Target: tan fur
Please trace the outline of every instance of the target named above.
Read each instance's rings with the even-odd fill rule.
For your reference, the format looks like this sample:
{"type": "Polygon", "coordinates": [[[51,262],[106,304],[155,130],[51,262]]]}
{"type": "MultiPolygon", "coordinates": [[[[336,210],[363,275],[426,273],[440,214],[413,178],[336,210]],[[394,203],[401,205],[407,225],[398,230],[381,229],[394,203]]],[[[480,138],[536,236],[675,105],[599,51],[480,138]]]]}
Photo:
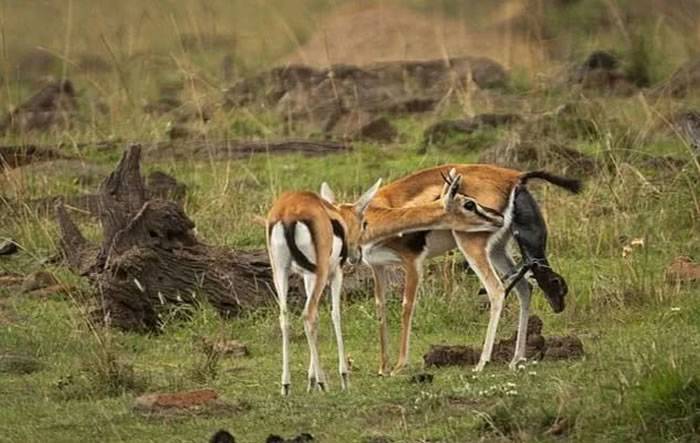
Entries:
{"type": "MultiPolygon", "coordinates": [[[[408,213],[421,211],[420,207],[435,201],[440,195],[444,186],[444,178],[453,168],[462,178],[460,192],[469,196],[476,200],[482,205],[502,213],[507,207],[510,194],[522,175],[520,171],[490,165],[474,164],[448,164],[418,171],[384,186],[378,191],[366,214],[368,220],[376,220],[391,226],[397,222],[391,219],[396,215],[404,216],[397,208],[401,208],[408,213]]],[[[407,246],[407,239],[399,236],[380,241],[381,246],[390,249],[401,258],[401,262],[406,274],[405,279],[399,356],[392,374],[404,368],[408,358],[408,344],[416,296],[421,277],[421,265],[415,252],[407,246]]],[[[487,250],[487,244],[493,233],[460,233],[455,236],[455,243],[469,258],[469,262],[475,269],[488,291],[493,307],[502,304],[504,296],[502,283],[489,261],[487,250]]],[[[387,348],[388,334],[384,309],[385,299],[384,291],[386,286],[384,265],[373,270],[378,319],[380,324],[380,375],[388,371],[388,357],[387,348]]],[[[487,359],[490,355],[490,350],[484,348],[482,357],[488,353],[487,359]]],[[[454,225],[453,231],[461,231],[458,225],[454,225]]]]}

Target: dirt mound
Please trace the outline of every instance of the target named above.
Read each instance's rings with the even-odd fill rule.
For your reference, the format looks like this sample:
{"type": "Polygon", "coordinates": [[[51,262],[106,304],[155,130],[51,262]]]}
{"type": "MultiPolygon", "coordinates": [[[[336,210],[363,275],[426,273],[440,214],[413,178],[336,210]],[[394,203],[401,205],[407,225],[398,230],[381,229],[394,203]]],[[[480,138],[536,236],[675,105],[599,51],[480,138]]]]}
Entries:
{"type": "Polygon", "coordinates": [[[271,107],[291,122],[302,122],[321,132],[328,134],[333,132],[337,123],[351,112],[363,112],[372,115],[388,113],[394,114],[423,112],[431,110],[439,103],[456,96],[473,82],[481,88],[499,87],[507,82],[507,73],[501,65],[487,58],[462,57],[424,61],[402,61],[378,63],[364,66],[344,65],[335,65],[327,69],[318,69],[304,65],[295,65],[275,68],[240,82],[225,93],[225,107],[232,108],[249,105],[271,107]]]}
{"type": "Polygon", "coordinates": [[[19,132],[36,130],[43,131],[57,125],[68,126],[71,119],[78,109],[75,90],[70,79],[56,82],[50,83],[11,112],[0,123],[0,134],[8,131],[19,132]]]}
{"type": "MultiPolygon", "coordinates": [[[[546,360],[556,360],[581,358],[584,354],[583,346],[579,338],[573,336],[555,337],[543,337],[542,332],[543,322],[538,316],[531,316],[528,321],[526,355],[527,359],[546,360]]],[[[477,364],[481,353],[481,349],[468,346],[450,345],[432,345],[423,358],[426,367],[434,366],[439,367],[452,365],[463,366],[469,366],[477,364]]],[[[517,331],[508,339],[498,341],[494,346],[492,357],[492,363],[508,363],[512,358],[515,346],[517,331]]]]}
{"type": "Polygon", "coordinates": [[[602,92],[620,95],[632,95],[637,89],[633,82],[621,68],[621,61],[615,54],[605,51],[599,50],[591,53],[582,64],[574,69],[570,76],[570,82],[580,85],[584,89],[596,90],[602,92]]]}
{"type": "Polygon", "coordinates": [[[64,155],[53,149],[40,147],[32,145],[24,146],[0,146],[0,170],[16,168],[25,165],[36,162],[52,160],[57,159],[66,158],[64,155]]]}
{"type": "Polygon", "coordinates": [[[682,98],[700,90],[700,57],[687,62],[678,69],[664,84],[660,85],[657,91],[662,93],[666,93],[678,98],[682,98]]]}
{"type": "Polygon", "coordinates": [[[479,158],[479,162],[490,163],[523,170],[527,170],[545,167],[554,167],[562,173],[566,174],[570,173],[580,177],[588,176],[594,173],[599,166],[595,159],[581,152],[552,141],[544,140],[539,141],[527,139],[523,140],[516,136],[497,144],[483,152],[479,158]]]}
{"type": "MultiPolygon", "coordinates": [[[[369,4],[365,2],[349,2],[349,4],[339,7],[323,18],[318,31],[302,46],[282,61],[289,63],[301,63],[324,67],[336,64],[349,64],[364,65],[377,62],[401,60],[421,60],[462,56],[477,56],[491,58],[507,66],[515,64],[528,66],[535,63],[535,55],[539,50],[528,38],[494,30],[470,29],[467,23],[442,16],[432,16],[391,4],[369,4]]],[[[491,21],[495,22],[502,18],[503,11],[499,10],[491,21]]]]}

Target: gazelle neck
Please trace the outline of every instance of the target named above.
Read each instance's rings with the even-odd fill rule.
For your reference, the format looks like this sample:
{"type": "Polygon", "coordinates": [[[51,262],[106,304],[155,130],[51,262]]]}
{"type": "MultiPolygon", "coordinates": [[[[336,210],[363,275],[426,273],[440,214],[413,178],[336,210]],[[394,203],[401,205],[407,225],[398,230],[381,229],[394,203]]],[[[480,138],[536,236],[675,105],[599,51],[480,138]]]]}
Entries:
{"type": "Polygon", "coordinates": [[[367,222],[367,228],[363,235],[362,244],[373,243],[388,238],[400,235],[405,233],[425,230],[438,229],[448,224],[447,215],[440,201],[436,201],[427,205],[412,207],[396,208],[374,207],[370,206],[365,213],[365,219],[367,222]]]}

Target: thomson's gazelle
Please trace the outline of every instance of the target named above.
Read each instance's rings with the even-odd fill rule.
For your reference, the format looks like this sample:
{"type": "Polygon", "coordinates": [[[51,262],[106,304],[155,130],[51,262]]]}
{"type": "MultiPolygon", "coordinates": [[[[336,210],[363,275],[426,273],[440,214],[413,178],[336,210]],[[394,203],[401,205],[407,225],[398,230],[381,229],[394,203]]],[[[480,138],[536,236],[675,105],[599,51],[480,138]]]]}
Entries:
{"type": "Polygon", "coordinates": [[[476,201],[457,193],[462,178],[456,175],[441,193],[442,197],[421,206],[373,212],[372,228],[368,230],[364,217],[365,210],[379,188],[380,180],[353,204],[336,204],[332,191],[326,184],[322,185],[320,196],[310,192],[290,192],[282,195],[274,204],[267,217],[267,243],[280,310],[280,324],[283,340],[282,394],[287,396],[290,386],[289,359],[289,324],[287,308],[288,279],[291,271],[303,275],[307,298],[303,314],[305,331],[310,351],[310,362],[308,372],[309,390],[316,386],[325,390],[325,376],[320,366],[317,345],[317,328],[318,306],[324,287],[330,282],[332,301],[332,319],[337,342],[341,388],[346,390],[348,373],[341,330],[340,305],[340,292],[343,278],[342,267],[345,261],[359,262],[361,257],[360,241],[377,241],[417,230],[456,228],[471,231],[494,232],[503,225],[503,217],[493,212],[486,218],[475,216],[470,212],[464,212],[464,207],[481,207],[476,201]]]}

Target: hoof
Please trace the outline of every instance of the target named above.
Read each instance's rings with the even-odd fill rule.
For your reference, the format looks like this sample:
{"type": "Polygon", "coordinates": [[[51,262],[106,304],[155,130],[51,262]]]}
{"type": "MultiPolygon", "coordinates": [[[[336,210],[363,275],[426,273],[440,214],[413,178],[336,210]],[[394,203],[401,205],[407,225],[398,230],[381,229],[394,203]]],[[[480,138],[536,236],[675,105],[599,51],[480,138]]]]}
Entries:
{"type": "Polygon", "coordinates": [[[283,384],[281,390],[281,395],[286,397],[287,396],[289,395],[290,389],[290,384],[283,384]]]}
{"type": "Polygon", "coordinates": [[[341,373],[341,389],[342,391],[346,391],[348,389],[349,383],[349,378],[348,373],[341,373]]]}

